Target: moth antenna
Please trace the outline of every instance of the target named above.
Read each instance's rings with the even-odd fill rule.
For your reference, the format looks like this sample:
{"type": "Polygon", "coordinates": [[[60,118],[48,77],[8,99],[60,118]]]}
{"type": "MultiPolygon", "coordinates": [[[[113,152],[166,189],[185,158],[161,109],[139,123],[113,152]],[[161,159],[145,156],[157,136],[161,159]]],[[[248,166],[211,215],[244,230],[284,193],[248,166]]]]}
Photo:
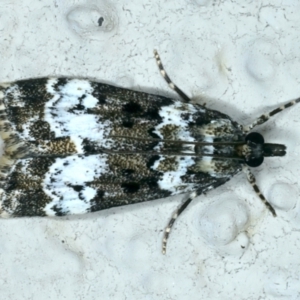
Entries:
{"type": "Polygon", "coordinates": [[[246,175],[249,182],[252,186],[254,190],[259,197],[266,206],[270,211],[275,218],[277,216],[275,210],[270,203],[269,203],[261,192],[259,188],[256,183],[256,180],[254,176],[251,172],[249,168],[244,166],[243,171],[246,175]]]}
{"type": "Polygon", "coordinates": [[[162,245],[162,254],[166,254],[167,242],[172,228],[176,220],[183,211],[184,211],[194,198],[198,196],[199,195],[195,192],[192,192],[189,197],[173,214],[166,228],[165,228],[163,240],[162,245]]]}
{"type": "MultiPolygon", "coordinates": [[[[135,151],[134,155],[135,154],[148,155],[162,155],[173,156],[186,157],[184,156],[193,157],[212,157],[216,159],[226,160],[231,159],[229,160],[234,160],[244,162],[244,159],[240,157],[228,156],[219,156],[212,154],[197,154],[180,152],[180,153],[165,151],[159,151],[155,152],[151,151],[135,151]]],[[[104,149],[99,150],[99,153],[115,154],[128,155],[132,155],[133,153],[129,151],[112,151],[104,149]]]]}
{"type": "Polygon", "coordinates": [[[205,146],[218,145],[241,145],[245,144],[245,141],[229,142],[194,142],[190,141],[174,140],[165,139],[151,138],[144,138],[128,136],[114,135],[110,135],[110,137],[120,138],[125,139],[137,140],[144,141],[148,141],[152,142],[153,141],[162,142],[166,143],[166,142],[182,144],[191,145],[201,145],[205,146]]]}
{"type": "Polygon", "coordinates": [[[247,132],[248,132],[253,129],[253,128],[266,122],[272,117],[277,114],[290,107],[300,102],[300,98],[295,99],[283,105],[278,107],[270,112],[266,114],[264,114],[259,117],[251,124],[247,126],[243,126],[244,131],[247,132]]]}
{"type": "Polygon", "coordinates": [[[168,75],[164,68],[157,50],[154,50],[154,55],[159,69],[161,74],[167,83],[168,83],[169,87],[175,91],[181,97],[183,101],[187,103],[190,102],[190,98],[179,88],[174,84],[168,75]]]}

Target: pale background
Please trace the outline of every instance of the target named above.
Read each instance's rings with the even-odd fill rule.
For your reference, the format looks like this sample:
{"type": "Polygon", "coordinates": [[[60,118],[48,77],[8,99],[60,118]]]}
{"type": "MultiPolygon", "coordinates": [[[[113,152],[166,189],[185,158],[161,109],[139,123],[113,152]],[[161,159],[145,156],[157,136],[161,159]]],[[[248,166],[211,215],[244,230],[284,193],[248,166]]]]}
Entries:
{"type": "MultiPolygon", "coordinates": [[[[162,233],[172,213],[183,200],[183,196],[114,209],[80,217],[57,219],[38,218],[28,219],[0,220],[0,281],[1,299],[245,299],[300,299],[299,269],[300,259],[299,151],[300,142],[299,119],[300,105],[286,111],[258,129],[269,142],[284,143],[289,149],[286,157],[269,159],[254,171],[261,190],[276,209],[278,217],[274,219],[252,190],[243,174],[237,176],[224,186],[196,199],[178,220],[170,237],[166,257],[161,254],[162,233]]],[[[159,73],[153,57],[153,49],[157,49],[170,76],[187,94],[215,109],[226,113],[243,124],[248,124],[259,115],[300,95],[300,1],[237,1],[185,0],[172,1],[120,0],[116,1],[24,0],[20,1],[0,0],[0,82],[43,76],[61,76],[84,77],[133,89],[177,97],[168,87],[159,73]],[[103,21],[100,27],[98,21],[101,16],[103,21]]]]}

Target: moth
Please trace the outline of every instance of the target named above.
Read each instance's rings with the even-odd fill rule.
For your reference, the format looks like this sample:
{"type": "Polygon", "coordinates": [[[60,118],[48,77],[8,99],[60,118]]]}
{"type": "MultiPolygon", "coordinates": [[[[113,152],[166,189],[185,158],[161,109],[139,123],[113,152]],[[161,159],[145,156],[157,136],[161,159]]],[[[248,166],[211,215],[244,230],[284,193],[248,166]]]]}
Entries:
{"type": "Polygon", "coordinates": [[[299,102],[300,97],[259,117],[249,126],[242,126],[225,114],[192,102],[188,96],[172,82],[164,69],[158,53],[153,51],[161,74],[172,89],[179,95],[180,99],[172,98],[135,91],[84,79],[66,78],[42,78],[22,80],[0,85],[0,134],[4,144],[0,164],[0,213],[1,217],[62,216],[73,214],[82,214],[145,201],[149,201],[178,194],[188,194],[187,198],[172,216],[164,233],[162,251],[166,253],[167,240],[174,222],[194,198],[225,183],[238,173],[244,170],[250,183],[262,201],[275,217],[276,212],[259,190],[250,168],[259,166],[266,157],[283,156],[287,153],[285,145],[265,143],[263,136],[251,129],[266,122],[270,117],[299,102]]]}

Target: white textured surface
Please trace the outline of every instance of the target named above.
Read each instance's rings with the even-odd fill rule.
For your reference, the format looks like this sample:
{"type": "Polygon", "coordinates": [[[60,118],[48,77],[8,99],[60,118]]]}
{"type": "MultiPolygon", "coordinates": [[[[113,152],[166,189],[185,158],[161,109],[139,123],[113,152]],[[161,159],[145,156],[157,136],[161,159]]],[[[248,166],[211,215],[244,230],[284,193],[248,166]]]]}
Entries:
{"type": "MultiPolygon", "coordinates": [[[[299,164],[299,105],[273,119],[259,129],[267,141],[287,144],[288,154],[284,158],[268,159],[255,172],[260,189],[276,208],[279,217],[273,218],[253,192],[243,175],[237,176],[225,186],[197,199],[177,222],[170,238],[166,257],[161,254],[162,231],[182,197],[151,202],[68,219],[26,219],[0,220],[0,279],[1,299],[251,299],[300,299],[299,273],[300,265],[299,247],[300,243],[299,164]]],[[[185,92],[212,107],[228,114],[243,124],[247,124],[260,114],[300,95],[300,33],[300,1],[294,1],[226,1],[195,0],[177,1],[70,1],[49,0],[37,1],[25,0],[21,1],[1,0],[0,5],[0,49],[1,57],[0,82],[24,78],[59,75],[91,78],[135,89],[173,95],[159,73],[151,50],[157,49],[170,76],[185,92]],[[105,18],[102,25],[98,26],[99,17],[105,18]]]]}

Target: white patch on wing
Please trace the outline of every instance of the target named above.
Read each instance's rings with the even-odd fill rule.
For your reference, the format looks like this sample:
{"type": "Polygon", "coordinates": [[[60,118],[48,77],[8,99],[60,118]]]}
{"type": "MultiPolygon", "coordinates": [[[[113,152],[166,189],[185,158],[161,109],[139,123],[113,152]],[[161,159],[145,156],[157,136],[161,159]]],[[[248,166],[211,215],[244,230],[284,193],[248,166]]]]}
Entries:
{"type": "Polygon", "coordinates": [[[90,201],[95,197],[97,190],[90,186],[86,186],[86,182],[92,181],[93,179],[98,178],[102,175],[109,172],[106,153],[99,155],[82,156],[75,155],[64,158],[57,158],[54,164],[50,168],[45,177],[43,184],[43,189],[46,194],[54,200],[45,206],[45,213],[49,216],[55,216],[55,211],[51,208],[55,205],[64,212],[70,214],[77,214],[86,213],[90,206],[90,201]],[[80,191],[73,188],[75,186],[80,186],[83,188],[80,191]]]}
{"type": "Polygon", "coordinates": [[[178,140],[187,141],[194,141],[194,138],[191,136],[187,127],[187,123],[190,121],[184,120],[182,118],[182,113],[193,113],[197,112],[197,111],[194,106],[190,104],[186,104],[179,101],[174,101],[174,104],[166,106],[161,107],[159,114],[162,118],[162,122],[157,126],[155,128],[154,134],[155,133],[162,138],[164,138],[165,137],[161,134],[161,130],[164,126],[169,125],[173,125],[178,126],[179,130],[177,133],[177,138],[178,140]]]}
{"type": "Polygon", "coordinates": [[[231,164],[230,160],[229,162],[225,160],[219,160],[209,157],[205,157],[205,155],[202,159],[197,162],[197,169],[201,172],[206,173],[213,177],[218,178],[223,178],[229,176],[233,176],[233,172],[230,165],[231,164]]]}
{"type": "Polygon", "coordinates": [[[57,82],[57,79],[49,79],[47,86],[47,91],[54,97],[45,104],[45,121],[49,123],[51,131],[55,132],[56,137],[70,136],[73,142],[75,143],[78,153],[83,153],[82,144],[83,138],[87,138],[92,141],[96,141],[99,146],[102,144],[105,145],[107,141],[106,136],[108,136],[112,127],[111,122],[101,120],[99,115],[92,114],[88,114],[83,110],[76,110],[76,107],[80,104],[87,108],[96,108],[98,100],[92,96],[93,89],[91,86],[89,81],[85,80],[74,79],[69,81],[64,85],[62,85],[59,92],[55,91],[53,87],[57,82]],[[81,101],[80,103],[80,97],[83,97],[81,101]]]}
{"type": "Polygon", "coordinates": [[[226,138],[228,136],[232,137],[233,126],[231,121],[227,119],[219,119],[216,121],[212,121],[209,123],[205,125],[200,126],[198,129],[199,134],[208,137],[222,137],[226,138]]]}
{"type": "MultiPolygon", "coordinates": [[[[203,153],[208,154],[213,154],[214,150],[214,146],[204,146],[203,149],[203,153]]],[[[214,141],[212,137],[208,136],[206,136],[203,138],[203,142],[212,143],[214,142],[212,141],[214,141]]],[[[211,161],[211,157],[206,157],[208,161],[210,159],[211,161]]]]}
{"type": "MultiPolygon", "coordinates": [[[[164,190],[168,190],[174,194],[183,193],[193,190],[195,188],[195,184],[187,183],[182,181],[181,176],[187,175],[186,174],[189,167],[194,165],[195,163],[194,158],[189,156],[181,156],[183,157],[177,156],[179,157],[176,157],[178,165],[177,169],[173,171],[167,171],[163,172],[163,174],[161,178],[158,182],[159,187],[164,190]]],[[[152,167],[152,169],[157,170],[159,170],[159,166],[161,162],[162,163],[165,158],[163,155],[162,157],[156,161],[152,167]]]]}
{"type": "Polygon", "coordinates": [[[197,162],[197,166],[201,172],[206,173],[214,177],[218,177],[216,175],[215,168],[215,164],[211,157],[208,157],[204,156],[201,160],[197,162]]]}

